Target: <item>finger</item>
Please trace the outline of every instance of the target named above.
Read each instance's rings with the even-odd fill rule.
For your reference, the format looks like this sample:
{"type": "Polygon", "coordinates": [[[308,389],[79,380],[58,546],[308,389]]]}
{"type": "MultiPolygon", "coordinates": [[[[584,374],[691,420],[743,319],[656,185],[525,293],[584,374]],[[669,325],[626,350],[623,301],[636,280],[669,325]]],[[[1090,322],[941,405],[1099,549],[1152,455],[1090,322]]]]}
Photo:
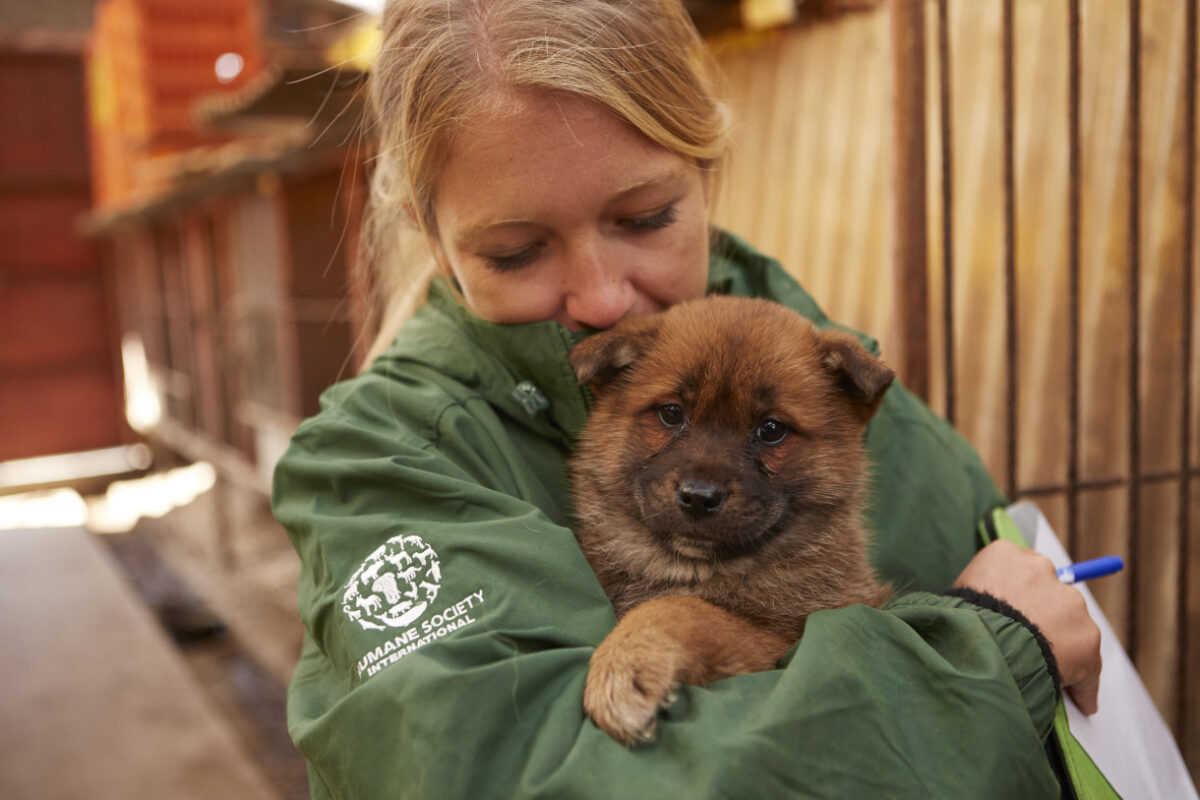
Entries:
{"type": "Polygon", "coordinates": [[[1098,710],[1099,672],[1097,674],[1067,688],[1067,692],[1081,712],[1089,716],[1095,714],[1098,710]]]}
{"type": "Polygon", "coordinates": [[[1098,711],[1098,695],[1103,663],[1098,643],[1092,657],[1095,666],[1088,670],[1083,678],[1067,689],[1068,694],[1083,713],[1090,716],[1098,711]]]}

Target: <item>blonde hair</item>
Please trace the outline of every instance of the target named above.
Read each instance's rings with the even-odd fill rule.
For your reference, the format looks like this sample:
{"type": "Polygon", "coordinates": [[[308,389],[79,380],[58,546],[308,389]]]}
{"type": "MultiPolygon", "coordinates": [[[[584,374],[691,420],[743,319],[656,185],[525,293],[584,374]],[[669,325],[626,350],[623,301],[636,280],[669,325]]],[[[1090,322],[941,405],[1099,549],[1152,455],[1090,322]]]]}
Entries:
{"type": "MultiPolygon", "coordinates": [[[[406,277],[396,265],[414,261],[414,247],[426,252],[423,235],[436,233],[432,196],[460,123],[508,90],[568,92],[602,104],[655,143],[707,167],[723,158],[730,127],[724,105],[717,99],[707,50],[679,0],[390,0],[383,12],[381,52],[370,79],[370,94],[378,145],[364,238],[368,260],[376,266],[376,286],[390,300],[384,322],[402,316],[417,303],[412,270],[406,277]],[[401,244],[405,222],[417,223],[408,243],[401,244]],[[400,291],[407,276],[408,293],[400,291]]],[[[433,259],[426,253],[426,267],[415,272],[427,279],[433,259]]]]}

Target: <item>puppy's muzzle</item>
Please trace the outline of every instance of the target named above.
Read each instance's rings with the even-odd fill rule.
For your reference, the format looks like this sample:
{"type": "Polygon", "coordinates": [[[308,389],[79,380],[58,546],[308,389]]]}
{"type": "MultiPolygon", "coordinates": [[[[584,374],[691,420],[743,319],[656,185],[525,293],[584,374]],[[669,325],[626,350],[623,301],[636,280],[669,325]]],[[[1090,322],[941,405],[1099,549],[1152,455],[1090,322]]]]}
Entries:
{"type": "Polygon", "coordinates": [[[681,509],[690,516],[699,520],[708,518],[716,514],[725,503],[728,493],[725,489],[711,482],[697,479],[686,479],[681,481],[677,489],[677,502],[681,509]]]}

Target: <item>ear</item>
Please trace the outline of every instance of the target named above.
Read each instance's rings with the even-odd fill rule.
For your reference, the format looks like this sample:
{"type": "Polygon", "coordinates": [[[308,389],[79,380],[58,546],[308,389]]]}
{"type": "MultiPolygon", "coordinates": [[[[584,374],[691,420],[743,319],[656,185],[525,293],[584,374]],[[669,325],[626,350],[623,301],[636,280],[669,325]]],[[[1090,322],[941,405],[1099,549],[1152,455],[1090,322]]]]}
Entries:
{"type": "Polygon", "coordinates": [[[612,328],[593,334],[579,344],[571,351],[569,358],[580,384],[590,384],[595,391],[611,383],[643,356],[653,344],[657,336],[659,325],[657,315],[628,318],[612,328]]]}
{"type": "Polygon", "coordinates": [[[886,391],[895,378],[894,372],[882,361],[872,354],[851,334],[835,330],[828,330],[820,333],[820,349],[822,366],[833,376],[838,386],[856,405],[863,423],[869,420],[877,411],[886,391]]]}

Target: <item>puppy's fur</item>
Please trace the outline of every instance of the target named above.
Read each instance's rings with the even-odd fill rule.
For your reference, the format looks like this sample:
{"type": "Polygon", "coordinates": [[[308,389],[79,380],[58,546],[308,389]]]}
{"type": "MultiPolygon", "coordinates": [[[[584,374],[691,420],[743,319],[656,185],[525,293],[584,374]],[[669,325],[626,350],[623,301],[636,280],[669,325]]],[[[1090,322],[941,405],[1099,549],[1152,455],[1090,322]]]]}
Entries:
{"type": "Polygon", "coordinates": [[[591,385],[598,399],[571,465],[580,545],[621,618],[617,626],[594,653],[585,689],[584,707],[601,728],[624,744],[652,738],[657,712],[680,682],[700,684],[736,674],[772,668],[802,634],[807,616],[816,610],[860,603],[877,606],[889,595],[870,570],[860,516],[866,470],[862,436],[894,373],[845,332],[821,332],[794,311],[765,300],[717,297],[683,303],[661,314],[630,319],[581,343],[570,356],[580,382],[591,385]]]}

